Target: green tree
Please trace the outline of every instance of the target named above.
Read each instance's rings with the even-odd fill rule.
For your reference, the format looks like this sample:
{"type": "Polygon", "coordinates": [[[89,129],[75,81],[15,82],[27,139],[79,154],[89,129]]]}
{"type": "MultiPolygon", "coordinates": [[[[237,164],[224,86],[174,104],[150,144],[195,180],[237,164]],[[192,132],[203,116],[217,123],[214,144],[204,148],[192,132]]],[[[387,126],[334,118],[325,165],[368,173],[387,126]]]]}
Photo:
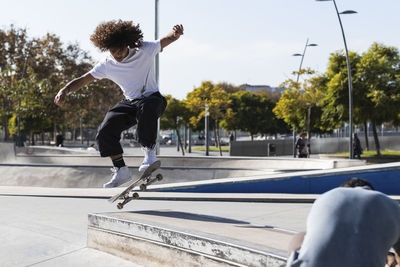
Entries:
{"type": "MultiPolygon", "coordinates": [[[[321,133],[323,130],[320,114],[320,108],[319,106],[322,100],[323,95],[320,89],[323,78],[319,77],[308,77],[301,83],[290,78],[280,85],[280,87],[285,87],[286,89],[277,103],[273,111],[278,118],[283,119],[295,132],[303,131],[307,131],[309,139],[311,136],[311,132],[317,133],[321,133]]],[[[309,76],[314,74],[315,72],[309,69],[302,69],[301,74],[305,74],[309,76]]],[[[298,74],[295,71],[294,74],[298,74]]]]}
{"type": "Polygon", "coordinates": [[[18,89],[21,93],[20,97],[21,99],[21,108],[20,112],[21,118],[21,133],[26,135],[30,135],[32,144],[34,144],[34,139],[33,137],[35,133],[40,133],[43,129],[47,129],[51,128],[51,121],[48,115],[48,111],[45,107],[46,99],[48,96],[49,88],[47,79],[42,80],[38,80],[38,76],[32,74],[27,77],[23,79],[18,81],[18,89]]]}
{"type": "Polygon", "coordinates": [[[217,87],[222,89],[229,94],[231,94],[240,91],[244,91],[244,88],[240,86],[236,86],[232,84],[225,82],[220,82],[222,83],[217,83],[216,86],[217,87]]]}
{"type": "Polygon", "coordinates": [[[369,116],[369,121],[371,122],[376,150],[378,155],[381,155],[380,149],[380,145],[376,127],[385,122],[393,122],[398,125],[400,110],[400,57],[398,48],[383,45],[377,43],[373,43],[367,52],[363,54],[357,66],[356,81],[361,84],[359,96],[362,100],[357,107],[361,116],[365,121],[369,116]]]}
{"type": "MultiPolygon", "coordinates": [[[[365,131],[367,122],[371,122],[377,154],[380,155],[380,146],[376,127],[383,122],[392,122],[396,123],[398,121],[400,93],[399,87],[400,63],[398,49],[374,43],[367,52],[363,53],[361,56],[353,52],[349,53],[353,80],[353,101],[354,123],[364,125],[365,131]]],[[[322,109],[322,120],[332,128],[338,128],[345,122],[349,120],[349,98],[347,68],[345,55],[341,52],[336,52],[331,55],[327,72],[325,74],[327,80],[324,92],[324,98],[321,105],[322,109]]],[[[368,137],[365,135],[367,145],[368,147],[368,137]]]]}
{"type": "Polygon", "coordinates": [[[0,71],[1,75],[0,88],[0,105],[2,109],[0,112],[1,125],[5,134],[3,139],[8,140],[9,136],[8,122],[17,111],[15,108],[18,102],[18,89],[16,86],[17,82],[21,76],[21,71],[24,65],[24,60],[23,56],[26,43],[26,29],[19,29],[12,25],[6,30],[0,30],[0,71]]]}
{"type": "MultiPolygon", "coordinates": [[[[285,123],[286,123],[295,131],[303,131],[306,125],[305,120],[304,114],[306,114],[306,106],[301,93],[299,89],[295,84],[291,84],[284,92],[273,110],[277,118],[283,119],[285,123]]],[[[288,86],[290,81],[286,81],[288,86]]]]}
{"type": "Polygon", "coordinates": [[[13,113],[13,100],[15,97],[15,93],[16,89],[14,85],[14,75],[12,74],[12,70],[8,69],[3,69],[0,73],[0,106],[1,104],[0,113],[0,121],[2,122],[2,126],[4,131],[4,141],[8,141],[9,137],[9,133],[8,120],[12,117],[13,113]]]}
{"type": "MultiPolygon", "coordinates": [[[[332,53],[330,58],[328,68],[325,74],[325,85],[324,94],[321,105],[323,108],[322,119],[329,131],[343,126],[343,122],[349,122],[349,100],[348,79],[346,57],[341,51],[332,53]]],[[[351,70],[354,76],[357,72],[357,68],[356,67],[361,57],[357,53],[349,52],[349,56],[351,64],[351,70]]],[[[360,88],[360,84],[353,80],[353,91],[358,92],[360,88]]],[[[353,98],[356,100],[352,104],[359,106],[357,102],[360,98],[353,98]]]]}
{"type": "Polygon", "coordinates": [[[76,93],[69,96],[66,105],[62,108],[57,107],[53,101],[57,91],[69,81],[91,69],[92,61],[86,52],[79,48],[77,44],[64,45],[58,36],[51,34],[36,38],[29,39],[25,29],[19,29],[11,25],[8,30],[0,30],[0,54],[2,58],[0,62],[0,104],[3,108],[0,114],[3,129],[7,132],[8,122],[13,115],[19,112],[18,103],[21,98],[21,125],[25,134],[48,130],[48,122],[51,122],[53,132],[76,124],[76,121],[81,121],[88,127],[93,127],[101,122],[102,118],[109,108],[123,97],[118,86],[107,80],[101,80],[88,86],[76,93]],[[43,121],[43,125],[38,122],[33,124],[33,120],[43,121]]]}
{"type": "Polygon", "coordinates": [[[205,115],[205,105],[208,104],[210,116],[212,120],[211,126],[214,130],[214,133],[216,144],[219,148],[220,154],[222,157],[222,150],[220,145],[219,136],[219,123],[224,117],[230,105],[230,101],[228,93],[224,90],[218,87],[209,81],[204,81],[200,87],[196,88],[188,94],[187,98],[186,103],[190,109],[193,114],[197,114],[197,116],[192,116],[190,119],[191,124],[197,126],[202,119],[205,115]]]}
{"type": "Polygon", "coordinates": [[[268,90],[264,88],[259,89],[254,91],[255,94],[264,95],[266,96],[275,103],[277,103],[281,97],[281,92],[278,91],[274,92],[268,90]]]}
{"type": "Polygon", "coordinates": [[[238,91],[230,96],[231,102],[230,108],[228,110],[224,119],[221,123],[221,126],[228,131],[237,130],[247,131],[253,140],[254,135],[259,133],[268,134],[266,133],[275,134],[280,131],[279,126],[279,122],[272,111],[275,105],[273,101],[269,99],[266,95],[255,94],[248,91],[238,91]]]}
{"type": "Polygon", "coordinates": [[[181,119],[183,115],[187,113],[188,111],[184,102],[174,98],[170,95],[166,95],[167,102],[168,104],[166,109],[163,115],[160,120],[160,127],[163,129],[174,129],[176,132],[178,139],[178,143],[181,148],[182,154],[183,155],[185,155],[184,148],[181,141],[179,128],[184,124],[184,120],[181,119]]]}
{"type": "MultiPolygon", "coordinates": [[[[284,120],[276,117],[275,113],[273,113],[273,126],[274,126],[270,132],[268,132],[268,133],[276,135],[276,134],[281,133],[281,134],[290,133],[290,125],[286,124],[284,120]]],[[[277,103],[280,99],[282,95],[281,92],[272,92],[266,89],[263,88],[258,90],[254,91],[254,95],[255,94],[263,96],[272,101],[273,105],[271,109],[273,111],[277,103]]]]}

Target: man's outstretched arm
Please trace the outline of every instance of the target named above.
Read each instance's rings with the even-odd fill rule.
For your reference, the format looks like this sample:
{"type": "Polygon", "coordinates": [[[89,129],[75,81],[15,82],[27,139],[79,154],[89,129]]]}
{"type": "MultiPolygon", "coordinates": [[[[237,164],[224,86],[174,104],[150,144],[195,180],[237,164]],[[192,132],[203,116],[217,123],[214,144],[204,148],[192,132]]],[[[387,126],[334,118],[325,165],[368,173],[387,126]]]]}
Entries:
{"type": "Polygon", "coordinates": [[[180,23],[179,25],[175,25],[170,33],[168,34],[160,40],[161,46],[161,50],[163,50],[163,48],[167,46],[173,42],[179,39],[180,36],[183,35],[184,28],[183,27],[180,23]]]}
{"type": "Polygon", "coordinates": [[[80,77],[75,79],[71,81],[65,86],[61,89],[55,97],[54,102],[57,105],[61,107],[63,104],[67,95],[67,94],[72,93],[78,90],[91,82],[95,80],[95,79],[90,73],[86,73],[80,77]]]}

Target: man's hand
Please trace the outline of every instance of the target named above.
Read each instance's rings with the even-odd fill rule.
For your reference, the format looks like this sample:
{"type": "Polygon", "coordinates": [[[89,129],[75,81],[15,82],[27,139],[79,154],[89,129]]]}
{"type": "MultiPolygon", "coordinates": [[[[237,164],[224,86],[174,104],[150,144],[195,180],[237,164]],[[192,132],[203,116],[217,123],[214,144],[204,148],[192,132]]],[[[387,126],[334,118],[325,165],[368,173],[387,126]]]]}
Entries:
{"type": "Polygon", "coordinates": [[[161,49],[162,49],[170,44],[175,41],[179,39],[182,34],[183,36],[184,30],[182,23],[174,26],[171,32],[160,40],[161,45],[161,49]]]}
{"type": "Polygon", "coordinates": [[[78,90],[82,87],[85,86],[91,82],[95,80],[95,78],[88,72],[80,77],[73,80],[68,83],[65,87],[61,89],[55,97],[54,102],[57,105],[61,107],[63,104],[68,93],[72,93],[78,90]]]}
{"type": "Polygon", "coordinates": [[[62,89],[61,89],[55,97],[54,102],[57,105],[61,107],[63,104],[65,100],[65,98],[67,94],[65,88],[64,88],[62,89]]]}
{"type": "Polygon", "coordinates": [[[175,40],[179,39],[180,36],[183,35],[184,31],[183,25],[181,24],[177,25],[176,24],[173,28],[172,32],[172,36],[174,39],[175,40]]]}

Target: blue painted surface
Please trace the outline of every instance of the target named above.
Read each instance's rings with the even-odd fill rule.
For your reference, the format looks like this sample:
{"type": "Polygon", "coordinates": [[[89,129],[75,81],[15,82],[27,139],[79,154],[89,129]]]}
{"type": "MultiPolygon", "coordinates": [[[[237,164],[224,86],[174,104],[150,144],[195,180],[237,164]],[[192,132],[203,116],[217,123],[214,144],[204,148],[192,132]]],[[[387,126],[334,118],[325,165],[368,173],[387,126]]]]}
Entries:
{"type": "Polygon", "coordinates": [[[309,194],[320,194],[330,190],[339,186],[346,180],[350,178],[355,177],[367,180],[374,186],[377,191],[392,195],[400,195],[400,169],[389,169],[391,170],[361,172],[356,174],[352,173],[346,173],[340,174],[336,173],[331,175],[324,175],[319,177],[295,176],[276,179],[254,180],[250,180],[243,182],[229,182],[210,184],[200,185],[189,187],[178,187],[160,190],[166,192],[181,192],[216,193],[286,193],[309,194]]]}

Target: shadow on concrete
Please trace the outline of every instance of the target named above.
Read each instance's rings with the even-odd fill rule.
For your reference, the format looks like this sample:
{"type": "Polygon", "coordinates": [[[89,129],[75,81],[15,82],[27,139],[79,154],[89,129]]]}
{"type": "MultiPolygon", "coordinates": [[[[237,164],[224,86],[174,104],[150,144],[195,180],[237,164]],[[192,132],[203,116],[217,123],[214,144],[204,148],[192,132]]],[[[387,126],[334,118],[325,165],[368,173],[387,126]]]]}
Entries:
{"type": "Polygon", "coordinates": [[[275,229],[275,227],[266,225],[241,225],[237,227],[243,228],[250,229],[275,229]]]}
{"type": "Polygon", "coordinates": [[[146,210],[144,211],[131,211],[130,213],[140,214],[153,216],[164,217],[189,220],[197,221],[210,222],[220,223],[235,224],[239,224],[250,225],[250,223],[249,222],[237,220],[226,218],[215,216],[206,215],[174,211],[162,211],[146,210]]]}

